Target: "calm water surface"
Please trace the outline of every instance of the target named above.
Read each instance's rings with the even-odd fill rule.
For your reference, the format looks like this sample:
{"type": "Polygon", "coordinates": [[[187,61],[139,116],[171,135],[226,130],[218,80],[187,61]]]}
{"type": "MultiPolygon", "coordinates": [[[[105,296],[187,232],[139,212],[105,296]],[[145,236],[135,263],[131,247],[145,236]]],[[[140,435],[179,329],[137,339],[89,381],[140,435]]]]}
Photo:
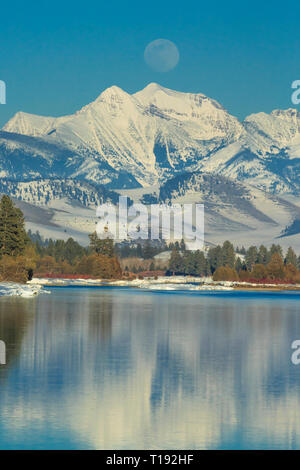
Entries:
{"type": "Polygon", "coordinates": [[[300,367],[291,363],[291,342],[300,338],[300,293],[226,292],[222,293],[176,292],[152,292],[129,288],[51,288],[51,295],[44,294],[32,299],[0,298],[0,338],[7,344],[7,365],[0,365],[0,448],[5,449],[90,449],[177,449],[300,448],[300,367]]]}

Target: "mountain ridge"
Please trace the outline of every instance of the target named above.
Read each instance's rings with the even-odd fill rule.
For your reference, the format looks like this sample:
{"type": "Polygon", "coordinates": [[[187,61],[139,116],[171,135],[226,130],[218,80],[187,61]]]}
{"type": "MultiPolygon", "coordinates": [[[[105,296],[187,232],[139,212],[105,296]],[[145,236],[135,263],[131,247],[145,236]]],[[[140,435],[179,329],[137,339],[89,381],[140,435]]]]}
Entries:
{"type": "Polygon", "coordinates": [[[40,116],[19,112],[0,130],[0,189],[18,200],[54,211],[52,222],[68,231],[73,230],[78,236],[86,230],[84,221],[88,220],[88,231],[94,227],[91,208],[109,198],[115,203],[118,190],[123,194],[145,194],[137,202],[158,202],[189,201],[205,203],[210,241],[216,242],[226,233],[231,240],[242,240],[246,245],[250,234],[255,233],[258,239],[267,242],[282,236],[284,240],[297,235],[300,217],[299,207],[283,198],[293,197],[298,200],[300,189],[300,113],[296,109],[274,110],[270,113],[252,113],[242,122],[228,112],[221,104],[201,93],[183,93],[152,83],[132,95],[115,85],[103,91],[96,99],[73,114],[59,117],[40,116]],[[86,210],[79,223],[78,203],[86,210]]]}
{"type": "MultiPolygon", "coordinates": [[[[269,114],[263,112],[251,114],[241,122],[216,101],[201,93],[185,93],[169,89],[155,83],[151,83],[143,89],[131,95],[117,86],[108,87],[96,99],[73,114],[59,117],[41,116],[19,112],[7,122],[1,131],[38,138],[49,144],[54,144],[72,153],[75,163],[64,177],[81,178],[116,188],[117,174],[121,172],[126,173],[133,186],[149,186],[163,183],[177,174],[187,171],[212,171],[275,193],[289,192],[296,194],[300,191],[300,114],[296,109],[274,110],[269,114]]],[[[47,176],[41,172],[40,177],[47,176]]]]}

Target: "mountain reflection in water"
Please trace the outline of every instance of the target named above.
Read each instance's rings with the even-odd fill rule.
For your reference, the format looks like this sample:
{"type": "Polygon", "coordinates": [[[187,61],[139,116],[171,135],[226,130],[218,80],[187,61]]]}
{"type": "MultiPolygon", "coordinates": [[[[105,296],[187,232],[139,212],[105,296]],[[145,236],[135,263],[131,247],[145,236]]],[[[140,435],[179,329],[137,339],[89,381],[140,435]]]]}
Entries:
{"type": "Polygon", "coordinates": [[[300,338],[300,293],[204,293],[148,292],[127,288],[51,288],[51,295],[42,294],[32,299],[0,298],[0,338],[7,344],[7,364],[0,367],[0,448],[68,449],[85,448],[112,449],[165,448],[169,449],[240,448],[300,448],[300,368],[291,363],[291,342],[300,338]]]}

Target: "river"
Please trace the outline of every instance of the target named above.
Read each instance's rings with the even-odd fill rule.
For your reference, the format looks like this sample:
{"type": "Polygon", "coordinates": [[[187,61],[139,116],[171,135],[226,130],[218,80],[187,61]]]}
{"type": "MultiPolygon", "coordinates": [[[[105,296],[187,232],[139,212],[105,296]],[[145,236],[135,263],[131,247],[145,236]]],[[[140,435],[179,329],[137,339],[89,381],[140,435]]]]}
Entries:
{"type": "Polygon", "coordinates": [[[151,291],[126,287],[50,287],[50,294],[41,294],[33,298],[0,297],[0,339],[6,343],[6,365],[0,365],[0,449],[282,449],[300,449],[300,367],[291,362],[291,343],[300,337],[300,292],[217,292],[151,291]]]}

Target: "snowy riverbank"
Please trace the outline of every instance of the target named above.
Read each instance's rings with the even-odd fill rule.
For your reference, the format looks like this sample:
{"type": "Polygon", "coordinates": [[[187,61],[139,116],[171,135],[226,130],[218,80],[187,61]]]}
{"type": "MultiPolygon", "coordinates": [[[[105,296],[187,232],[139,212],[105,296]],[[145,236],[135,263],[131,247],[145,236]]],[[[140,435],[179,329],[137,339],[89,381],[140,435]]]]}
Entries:
{"type": "Polygon", "coordinates": [[[165,276],[161,276],[156,279],[152,278],[129,280],[117,280],[111,281],[100,279],[81,279],[45,278],[35,278],[29,283],[45,286],[99,286],[104,285],[130,287],[157,290],[234,290],[230,283],[216,283],[211,280],[211,278],[198,278],[187,276],[188,277],[180,276],[173,276],[169,277],[165,276]]]}
{"type": "Polygon", "coordinates": [[[43,285],[27,284],[26,285],[22,284],[9,282],[1,282],[0,285],[0,297],[5,296],[14,296],[28,298],[33,297],[37,295],[41,292],[48,292],[43,290],[43,285]]]}
{"type": "Polygon", "coordinates": [[[176,276],[161,276],[156,279],[151,277],[142,279],[126,280],[127,279],[110,281],[102,279],[85,279],[79,278],[75,279],[59,278],[35,278],[27,284],[29,285],[40,286],[110,286],[130,287],[153,290],[180,290],[203,291],[220,291],[243,290],[300,290],[300,285],[292,284],[276,284],[269,283],[265,284],[236,281],[215,281],[210,277],[176,276]]]}

